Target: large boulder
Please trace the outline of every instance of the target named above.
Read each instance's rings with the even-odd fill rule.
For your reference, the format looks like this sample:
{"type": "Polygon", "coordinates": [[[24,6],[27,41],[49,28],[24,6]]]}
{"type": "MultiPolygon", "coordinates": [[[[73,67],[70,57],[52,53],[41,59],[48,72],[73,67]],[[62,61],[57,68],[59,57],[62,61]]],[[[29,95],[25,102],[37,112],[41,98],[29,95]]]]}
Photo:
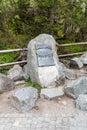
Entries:
{"type": "Polygon", "coordinates": [[[14,65],[13,68],[10,69],[7,73],[8,73],[8,77],[15,81],[23,79],[23,71],[21,66],[19,65],[14,65]]]}
{"type": "Polygon", "coordinates": [[[46,34],[42,34],[38,36],[34,39],[29,42],[28,47],[28,57],[27,55],[28,72],[32,81],[39,84],[43,87],[48,87],[46,88],[50,87],[48,88],[54,87],[61,83],[61,81],[65,80],[63,70],[62,72],[62,68],[59,64],[59,60],[57,54],[55,50],[56,43],[54,39],[51,35],[46,34]]]}
{"type": "Polygon", "coordinates": [[[77,98],[80,94],[84,94],[87,93],[87,77],[84,76],[80,77],[79,78],[75,80],[70,82],[69,84],[68,82],[65,88],[65,93],[70,96],[74,98],[77,98]]]}
{"type": "Polygon", "coordinates": [[[13,94],[11,97],[11,103],[13,107],[14,107],[21,112],[25,112],[32,109],[34,107],[38,97],[38,93],[37,89],[36,89],[32,87],[26,87],[18,90],[14,93],[13,94]]]}
{"type": "Polygon", "coordinates": [[[13,89],[15,86],[13,81],[5,75],[4,74],[0,74],[0,92],[8,91],[13,89]]]}
{"type": "Polygon", "coordinates": [[[70,66],[71,68],[80,69],[83,67],[83,63],[79,60],[81,59],[74,57],[76,58],[72,58],[70,61],[70,66]]]}
{"type": "Polygon", "coordinates": [[[76,100],[76,108],[80,109],[81,110],[86,110],[87,112],[87,94],[83,94],[79,95],[79,96],[76,100]]]}
{"type": "Polygon", "coordinates": [[[86,65],[87,65],[87,52],[85,53],[82,55],[81,55],[80,59],[83,64],[86,65]]]}

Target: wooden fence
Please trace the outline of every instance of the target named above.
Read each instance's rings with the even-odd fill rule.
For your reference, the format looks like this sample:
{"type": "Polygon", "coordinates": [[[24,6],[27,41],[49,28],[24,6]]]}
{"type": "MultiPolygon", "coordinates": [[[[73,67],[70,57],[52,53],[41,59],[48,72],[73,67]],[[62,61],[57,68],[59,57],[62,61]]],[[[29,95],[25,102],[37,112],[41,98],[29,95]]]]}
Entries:
{"type": "MultiPolygon", "coordinates": [[[[4,53],[8,53],[15,52],[27,51],[27,48],[23,48],[23,50],[21,47],[20,49],[16,49],[4,50],[0,50],[0,54],[4,53]]],[[[58,46],[59,48],[62,47],[77,46],[78,45],[87,45],[87,42],[79,42],[81,43],[77,43],[65,44],[59,44],[58,46]]],[[[8,66],[12,65],[19,64],[27,63],[27,60],[22,60],[24,61],[20,61],[8,63],[0,64],[0,67],[8,66]]],[[[86,52],[79,52],[77,53],[65,54],[59,55],[59,58],[68,57],[68,56],[71,57],[69,56],[79,55],[84,53],[86,52]]]]}

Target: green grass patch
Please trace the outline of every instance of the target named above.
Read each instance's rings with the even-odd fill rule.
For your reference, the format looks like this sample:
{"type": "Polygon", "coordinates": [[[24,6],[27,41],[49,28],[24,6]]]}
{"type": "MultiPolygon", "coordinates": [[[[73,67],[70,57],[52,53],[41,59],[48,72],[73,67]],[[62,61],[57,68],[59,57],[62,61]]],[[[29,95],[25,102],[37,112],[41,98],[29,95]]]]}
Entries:
{"type": "Polygon", "coordinates": [[[61,47],[58,49],[58,54],[67,54],[72,53],[83,52],[87,50],[87,47],[86,49],[85,45],[77,45],[73,46],[61,47]]]}
{"type": "MultiPolygon", "coordinates": [[[[9,62],[14,62],[15,53],[13,51],[12,53],[8,53],[0,54],[0,64],[11,63],[9,62]]],[[[6,75],[6,71],[10,69],[12,66],[7,66],[3,67],[0,67],[0,73],[5,73],[6,75]]]]}
{"type": "Polygon", "coordinates": [[[0,90],[0,94],[3,94],[3,91],[0,90]]]}
{"type": "Polygon", "coordinates": [[[29,77],[26,81],[26,84],[29,86],[31,86],[39,90],[39,92],[42,88],[39,84],[33,83],[29,77]]]}
{"type": "Polygon", "coordinates": [[[13,62],[14,60],[14,53],[7,53],[3,54],[0,54],[0,64],[8,63],[9,62],[13,62]]]}

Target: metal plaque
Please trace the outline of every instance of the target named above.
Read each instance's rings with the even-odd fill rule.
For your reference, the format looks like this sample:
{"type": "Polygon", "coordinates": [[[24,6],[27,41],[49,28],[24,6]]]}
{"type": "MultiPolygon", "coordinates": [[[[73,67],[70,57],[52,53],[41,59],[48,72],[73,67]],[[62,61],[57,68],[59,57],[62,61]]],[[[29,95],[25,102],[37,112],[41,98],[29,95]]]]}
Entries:
{"type": "Polygon", "coordinates": [[[53,57],[53,53],[52,49],[49,45],[45,44],[37,44],[36,47],[36,52],[38,61],[38,65],[39,67],[48,66],[54,66],[55,65],[53,57]]]}

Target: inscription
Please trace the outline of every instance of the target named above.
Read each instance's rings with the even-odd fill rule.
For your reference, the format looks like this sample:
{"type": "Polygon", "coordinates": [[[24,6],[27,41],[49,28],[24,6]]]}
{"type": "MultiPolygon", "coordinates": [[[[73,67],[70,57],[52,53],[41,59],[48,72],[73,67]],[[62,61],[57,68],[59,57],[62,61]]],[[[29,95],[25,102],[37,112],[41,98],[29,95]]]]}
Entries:
{"type": "Polygon", "coordinates": [[[38,61],[38,65],[39,67],[48,66],[54,66],[55,65],[53,57],[53,53],[52,49],[49,45],[45,44],[40,44],[36,45],[36,52],[38,61]]]}

